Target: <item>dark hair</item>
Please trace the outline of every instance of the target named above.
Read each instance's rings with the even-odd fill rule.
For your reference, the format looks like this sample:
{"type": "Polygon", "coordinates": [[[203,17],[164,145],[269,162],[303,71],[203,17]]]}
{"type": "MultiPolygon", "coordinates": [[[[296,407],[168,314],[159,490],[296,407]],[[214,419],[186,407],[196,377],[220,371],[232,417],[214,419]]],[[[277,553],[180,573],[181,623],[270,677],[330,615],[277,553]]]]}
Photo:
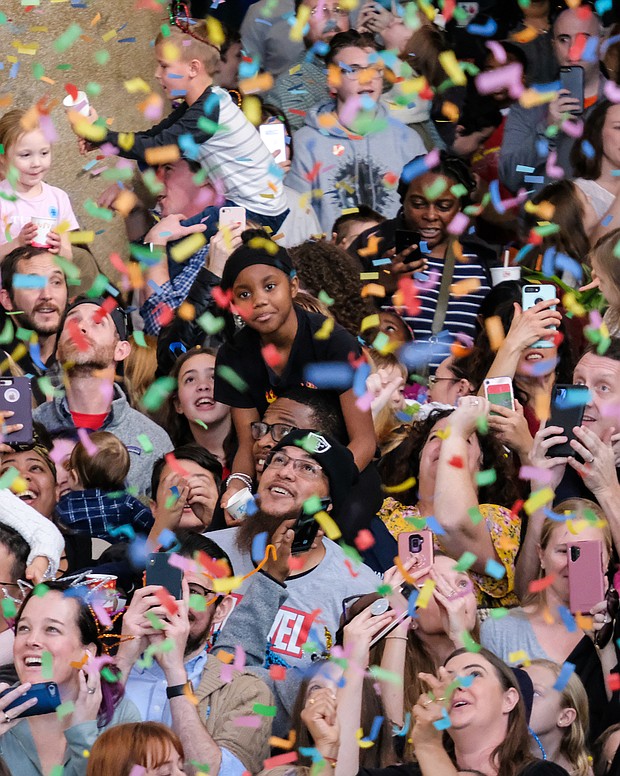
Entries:
{"type": "MultiPolygon", "coordinates": [[[[84,587],[72,587],[70,583],[62,580],[47,581],[44,586],[50,591],[59,592],[75,601],[78,608],[76,623],[79,630],[81,643],[85,646],[91,643],[95,645],[97,657],[101,655],[109,645],[102,637],[106,628],[99,623],[93,610],[86,601],[85,597],[89,591],[84,587]]],[[[114,712],[124,693],[124,687],[120,679],[120,673],[116,672],[116,681],[109,681],[103,673],[101,677],[102,699],[98,715],[98,726],[102,727],[107,725],[111,722],[114,712]]],[[[15,629],[22,617],[26,606],[33,596],[40,595],[37,587],[30,591],[26,596],[15,617],[15,629]]],[[[115,666],[107,666],[108,669],[115,666]]]]}
{"type": "Polygon", "coordinates": [[[609,770],[608,771],[606,759],[604,757],[604,750],[608,740],[615,733],[620,732],[620,723],[615,723],[604,730],[592,744],[593,770],[595,776],[617,776],[620,771],[620,747],[617,751],[609,770]],[[614,764],[615,768],[611,769],[614,764]]]}
{"type": "Polygon", "coordinates": [[[313,429],[319,432],[328,434],[343,444],[348,444],[348,436],[338,397],[334,392],[301,386],[296,386],[286,390],[277,397],[274,404],[281,399],[286,399],[310,408],[314,417],[313,429]]]}
{"type": "MultiPolygon", "coordinates": [[[[379,462],[378,466],[384,486],[397,486],[412,476],[418,481],[420,474],[420,460],[422,451],[436,423],[452,414],[453,409],[432,411],[426,419],[414,422],[407,436],[399,446],[384,455],[379,462]]],[[[480,470],[495,469],[497,477],[494,483],[480,488],[480,503],[490,503],[510,508],[519,497],[519,493],[512,466],[501,444],[490,429],[487,434],[476,433],[483,459],[480,470]]],[[[413,487],[406,491],[398,493],[398,500],[403,504],[417,504],[417,490],[413,487]]]]}
{"type": "MultiPolygon", "coordinates": [[[[376,682],[370,675],[365,674],[363,680],[360,726],[367,736],[375,719],[380,716],[383,720],[374,746],[360,750],[360,768],[385,768],[394,763],[395,757],[392,732],[381,697],[375,688],[376,682]]],[[[291,717],[291,728],[296,734],[296,746],[297,750],[314,747],[314,742],[307,727],[301,718],[301,714],[304,709],[309,685],[317,674],[328,665],[334,665],[326,660],[319,660],[313,663],[299,686],[291,717]]],[[[300,753],[298,763],[302,765],[310,766],[312,761],[310,757],[300,753]]]]}
{"type": "Polygon", "coordinates": [[[234,575],[234,569],[229,555],[215,542],[206,536],[190,529],[177,529],[174,533],[177,540],[177,544],[174,549],[174,552],[186,558],[193,558],[198,553],[203,553],[213,560],[225,560],[229,567],[231,575],[234,575]]]}
{"type": "Polygon", "coordinates": [[[490,127],[497,128],[502,122],[503,118],[500,110],[497,106],[497,102],[490,96],[486,95],[481,95],[472,88],[468,93],[457,123],[462,127],[461,136],[468,136],[474,133],[490,127]]]}
{"type": "Polygon", "coordinates": [[[218,20],[221,25],[224,36],[224,40],[219,47],[220,55],[220,59],[224,60],[230,47],[234,44],[241,43],[241,35],[239,31],[218,20]]]}
{"type": "Polygon", "coordinates": [[[597,345],[593,343],[588,343],[580,357],[580,358],[587,354],[590,354],[598,356],[602,358],[608,358],[617,362],[620,362],[620,337],[611,337],[609,345],[603,354],[597,353],[597,345]]]}
{"type": "Polygon", "coordinates": [[[301,287],[317,297],[322,290],[334,300],[329,310],[338,323],[348,330],[354,336],[358,336],[363,318],[375,313],[376,309],[370,300],[361,296],[363,283],[360,279],[359,267],[347,252],[326,240],[304,242],[288,251],[299,278],[301,287]]]}
{"type": "Polygon", "coordinates": [[[340,51],[348,47],[365,48],[370,48],[377,51],[378,47],[373,35],[369,33],[361,33],[355,30],[349,30],[335,34],[329,44],[329,48],[325,56],[325,61],[327,65],[334,63],[340,51]]]}
{"type": "Polygon", "coordinates": [[[26,569],[27,561],[31,548],[29,544],[19,532],[4,523],[0,522],[0,543],[13,558],[11,573],[11,579],[3,580],[4,582],[13,583],[20,579],[24,579],[26,569]]]}
{"type": "MultiPolygon", "coordinates": [[[[528,68],[528,60],[522,48],[518,45],[508,40],[503,40],[498,43],[503,48],[507,55],[513,58],[522,65],[523,71],[523,75],[526,76],[528,68]]],[[[489,59],[490,57],[494,56],[493,52],[485,47],[482,59],[484,60],[478,64],[480,64],[480,69],[484,69],[485,64],[489,59]]]]}
{"type": "Polygon", "coordinates": [[[410,38],[405,47],[400,59],[410,65],[419,75],[424,77],[432,89],[436,90],[446,80],[446,73],[441,64],[439,54],[451,50],[451,45],[445,32],[434,24],[422,24],[418,29],[413,30],[410,38]]]}
{"type": "MultiPolygon", "coordinates": [[[[517,776],[523,772],[523,767],[535,761],[534,756],[530,754],[530,735],[528,729],[525,704],[519,683],[515,674],[507,664],[490,651],[482,647],[476,652],[493,666],[497,678],[505,692],[510,689],[514,689],[518,692],[519,700],[508,715],[506,738],[498,745],[492,753],[490,759],[492,763],[498,762],[498,773],[502,776],[517,776]]],[[[444,736],[444,745],[448,744],[447,750],[454,761],[454,754],[448,731],[444,736]]],[[[461,648],[454,651],[444,662],[444,666],[456,656],[467,653],[466,648],[461,648]]]]}
{"type": "Polygon", "coordinates": [[[332,231],[336,236],[336,244],[342,239],[345,226],[352,223],[373,221],[379,224],[387,220],[385,217],[369,206],[364,204],[359,204],[355,211],[342,214],[335,220],[332,227],[332,231]]]}
{"type": "MultiPolygon", "coordinates": [[[[470,205],[470,195],[475,189],[477,185],[469,166],[464,160],[457,156],[443,150],[439,151],[439,163],[429,171],[447,177],[464,186],[467,192],[460,197],[461,206],[470,205]]],[[[406,198],[412,178],[408,172],[413,165],[417,165],[426,155],[419,155],[406,164],[403,168],[397,190],[402,204],[406,198]]]]}
{"type": "MultiPolygon", "coordinates": [[[[186,460],[194,462],[204,469],[208,471],[213,475],[218,492],[220,491],[222,476],[222,466],[215,456],[201,446],[195,443],[191,443],[174,448],[172,453],[177,460],[186,460]]],[[[162,456],[155,463],[153,467],[151,479],[151,497],[155,500],[160,482],[162,472],[167,462],[166,456],[162,456]]]]}
{"type": "MultiPolygon", "coordinates": [[[[42,254],[47,254],[50,252],[44,248],[36,247],[32,245],[25,246],[16,248],[6,255],[0,266],[0,274],[1,286],[11,297],[13,289],[13,280],[14,276],[17,272],[17,263],[22,260],[27,261],[42,254]]],[[[49,254],[54,258],[53,254],[49,254]]]]}
{"type": "Polygon", "coordinates": [[[569,159],[574,169],[573,178],[579,177],[591,180],[600,178],[603,155],[603,128],[608,110],[616,104],[608,100],[604,100],[596,105],[585,121],[582,137],[573,144],[569,159]],[[594,150],[594,154],[589,155],[584,151],[583,146],[587,141],[594,150]]]}

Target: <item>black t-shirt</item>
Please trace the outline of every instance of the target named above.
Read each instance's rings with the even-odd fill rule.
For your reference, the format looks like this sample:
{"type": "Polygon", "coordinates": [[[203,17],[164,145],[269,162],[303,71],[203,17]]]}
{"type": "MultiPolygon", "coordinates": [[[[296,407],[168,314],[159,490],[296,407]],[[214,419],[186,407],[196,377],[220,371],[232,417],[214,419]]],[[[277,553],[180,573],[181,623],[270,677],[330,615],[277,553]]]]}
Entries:
{"type": "MultiPolygon", "coordinates": [[[[425,776],[419,767],[416,763],[404,763],[406,764],[390,766],[380,769],[359,769],[357,776],[425,776]]],[[[568,772],[560,766],[554,763],[546,761],[537,761],[525,767],[518,773],[518,776],[569,776],[568,772]]]]}
{"type": "Polygon", "coordinates": [[[349,372],[349,383],[335,388],[339,393],[348,390],[352,385],[354,370],[349,363],[350,356],[356,358],[361,355],[360,343],[345,329],[336,322],[330,335],[326,338],[316,338],[315,334],[322,328],[327,318],[319,314],[311,313],[295,306],[298,323],[298,328],[288,361],[280,377],[266,364],[261,352],[262,345],[259,334],[247,325],[235,335],[232,342],[224,344],[218,351],[216,365],[215,400],[233,407],[244,408],[256,408],[261,416],[273,400],[287,389],[303,385],[320,388],[333,386],[315,385],[309,383],[305,375],[305,368],[311,364],[323,362],[342,362],[344,372],[349,372]],[[245,383],[245,387],[237,383],[235,376],[230,382],[220,371],[223,366],[228,368],[245,383]]]}

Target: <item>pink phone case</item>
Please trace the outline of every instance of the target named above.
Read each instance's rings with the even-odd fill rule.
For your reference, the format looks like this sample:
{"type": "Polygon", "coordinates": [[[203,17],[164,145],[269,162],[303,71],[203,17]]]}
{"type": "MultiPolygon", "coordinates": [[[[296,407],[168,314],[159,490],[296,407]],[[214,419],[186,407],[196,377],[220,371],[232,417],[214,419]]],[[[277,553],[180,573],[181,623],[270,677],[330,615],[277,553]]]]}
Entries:
{"type": "Polygon", "coordinates": [[[433,534],[428,528],[417,531],[398,533],[398,554],[400,559],[403,563],[409,560],[413,556],[417,559],[415,570],[423,568],[429,568],[432,566],[434,557],[433,534]]]}
{"type": "Polygon", "coordinates": [[[570,609],[571,613],[589,613],[591,608],[605,599],[605,583],[603,563],[603,547],[600,539],[587,541],[574,542],[567,545],[568,576],[570,609]]]}

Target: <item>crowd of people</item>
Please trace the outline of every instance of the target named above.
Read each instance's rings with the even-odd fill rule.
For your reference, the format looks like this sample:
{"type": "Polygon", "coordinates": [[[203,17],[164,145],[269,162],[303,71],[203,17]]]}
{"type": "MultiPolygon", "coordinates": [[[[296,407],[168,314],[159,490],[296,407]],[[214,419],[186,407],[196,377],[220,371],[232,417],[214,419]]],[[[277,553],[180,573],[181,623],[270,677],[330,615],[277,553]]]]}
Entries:
{"type": "MultiPolygon", "coordinates": [[[[620,10],[613,1],[257,0],[231,26],[218,21],[219,3],[206,10],[173,1],[152,46],[154,80],[171,105],[147,131],[131,131],[120,114],[110,123],[96,90],[76,91],[50,116],[41,104],[3,109],[0,115],[0,772],[21,776],[172,776],[178,774],[312,776],[620,776],[620,629],[618,583],[620,529],[620,10]],[[110,258],[110,275],[75,293],[89,249],[80,230],[81,190],[53,186],[53,121],[75,132],[75,153],[133,171],[102,192],[92,215],[124,224],[127,250],[110,258]]],[[[162,13],[162,3],[146,4],[134,13],[162,13]]]]}

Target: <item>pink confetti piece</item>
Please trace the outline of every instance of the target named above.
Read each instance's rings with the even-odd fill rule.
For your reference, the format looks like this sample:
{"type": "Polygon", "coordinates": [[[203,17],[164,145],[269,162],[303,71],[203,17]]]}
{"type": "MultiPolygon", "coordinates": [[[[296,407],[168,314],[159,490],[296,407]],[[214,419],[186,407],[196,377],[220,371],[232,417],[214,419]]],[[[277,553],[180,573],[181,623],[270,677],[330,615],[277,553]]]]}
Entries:
{"type": "Polygon", "coordinates": [[[356,406],[360,411],[364,412],[370,410],[373,398],[375,397],[369,392],[367,392],[356,400],[356,406]]]}
{"type": "Polygon", "coordinates": [[[447,228],[448,233],[454,235],[458,235],[462,234],[467,227],[469,223],[469,219],[467,215],[462,212],[458,212],[455,216],[450,223],[447,228]]]}
{"type": "Polygon", "coordinates": [[[172,567],[180,569],[185,572],[190,572],[195,573],[197,570],[196,563],[192,559],[183,557],[176,553],[172,553],[168,559],[168,565],[172,567]]]}
{"type": "Polygon", "coordinates": [[[359,96],[352,96],[347,99],[338,115],[339,123],[345,126],[350,126],[354,121],[361,107],[361,101],[359,96]]]}
{"type": "Polygon", "coordinates": [[[112,622],[108,612],[101,603],[97,603],[97,602],[93,600],[92,607],[99,621],[104,627],[108,628],[112,626],[112,622]]]}
{"type": "Polygon", "coordinates": [[[557,179],[563,178],[565,174],[563,168],[562,168],[556,164],[557,158],[557,152],[552,150],[549,154],[546,166],[546,172],[548,176],[557,179]]]}
{"type": "Polygon", "coordinates": [[[88,432],[85,428],[80,428],[77,432],[81,443],[82,443],[87,453],[90,457],[94,456],[98,452],[98,448],[90,439],[88,432]]]}
{"type": "Polygon", "coordinates": [[[419,279],[419,276],[415,280],[415,285],[418,290],[430,290],[434,288],[437,284],[439,280],[440,276],[439,272],[433,269],[428,276],[428,280],[424,281],[419,279]]]}
{"type": "Polygon", "coordinates": [[[146,768],[143,766],[139,765],[135,765],[131,770],[129,774],[129,776],[144,776],[145,773],[146,775],[146,768]]]}
{"type": "Polygon", "coordinates": [[[589,315],[590,321],[591,326],[596,329],[600,328],[602,324],[602,316],[598,310],[592,310],[589,315]]]}
{"type": "Polygon", "coordinates": [[[620,85],[616,84],[610,80],[605,83],[604,91],[605,97],[612,102],[616,103],[620,103],[620,85]]]}
{"type": "Polygon", "coordinates": [[[505,64],[507,59],[506,51],[502,45],[498,42],[493,40],[488,40],[485,44],[487,48],[491,51],[496,61],[500,64],[505,64]]]}
{"type": "Polygon", "coordinates": [[[523,65],[519,62],[515,62],[498,69],[479,73],[475,79],[477,90],[482,94],[489,94],[497,92],[507,88],[511,97],[517,100],[525,90],[522,82],[523,70],[523,65]]]}
{"type": "Polygon", "coordinates": [[[252,728],[259,728],[263,722],[259,716],[251,716],[242,716],[238,717],[233,720],[233,725],[238,726],[252,728]]]}
{"type": "Polygon", "coordinates": [[[546,484],[550,483],[553,477],[553,473],[548,469],[544,469],[539,467],[527,466],[521,466],[519,473],[519,478],[523,480],[534,480],[540,483],[546,484]]]}
{"type": "Polygon", "coordinates": [[[43,134],[45,138],[49,143],[55,143],[58,139],[58,135],[56,131],[52,120],[47,114],[41,113],[39,116],[39,125],[43,134]]]}
{"type": "Polygon", "coordinates": [[[582,136],[583,130],[583,121],[579,120],[571,119],[567,119],[561,124],[562,131],[570,137],[574,138],[578,138],[582,136]]]}

